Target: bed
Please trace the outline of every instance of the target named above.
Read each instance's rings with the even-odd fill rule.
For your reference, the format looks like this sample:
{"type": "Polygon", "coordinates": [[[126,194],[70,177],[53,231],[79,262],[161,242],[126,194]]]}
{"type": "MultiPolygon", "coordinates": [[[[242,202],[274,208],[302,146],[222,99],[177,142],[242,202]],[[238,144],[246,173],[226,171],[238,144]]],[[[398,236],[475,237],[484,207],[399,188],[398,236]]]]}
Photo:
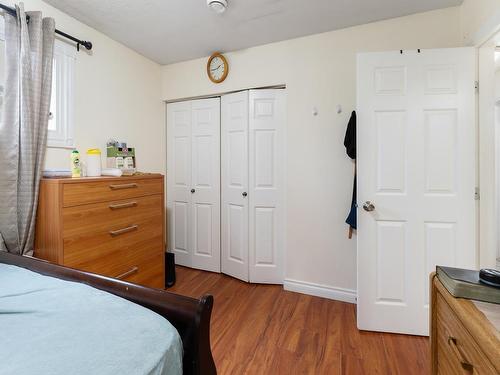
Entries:
{"type": "Polygon", "coordinates": [[[125,374],[136,375],[217,374],[210,348],[209,331],[213,297],[206,295],[198,300],[157,289],[153,289],[53,264],[36,259],[0,252],[0,329],[2,333],[0,340],[3,349],[0,353],[0,373],[13,374],[49,373],[54,374],[125,374]]]}

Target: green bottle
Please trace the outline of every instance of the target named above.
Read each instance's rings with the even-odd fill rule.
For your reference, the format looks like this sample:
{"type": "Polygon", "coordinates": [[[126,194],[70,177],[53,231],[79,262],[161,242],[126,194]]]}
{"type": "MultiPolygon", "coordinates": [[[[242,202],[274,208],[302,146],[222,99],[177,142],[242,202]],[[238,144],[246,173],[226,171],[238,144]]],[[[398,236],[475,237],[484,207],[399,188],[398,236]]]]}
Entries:
{"type": "Polygon", "coordinates": [[[78,151],[77,150],[73,150],[70,155],[71,159],[71,170],[72,176],[73,178],[77,177],[81,177],[81,168],[80,155],[78,151]]]}

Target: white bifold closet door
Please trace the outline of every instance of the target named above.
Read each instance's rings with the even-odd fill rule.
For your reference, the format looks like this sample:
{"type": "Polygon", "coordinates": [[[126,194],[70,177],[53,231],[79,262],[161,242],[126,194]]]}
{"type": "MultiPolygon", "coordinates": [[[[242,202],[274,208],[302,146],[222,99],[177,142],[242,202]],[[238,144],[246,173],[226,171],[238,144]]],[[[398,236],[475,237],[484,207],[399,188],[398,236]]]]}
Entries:
{"type": "Polygon", "coordinates": [[[286,119],[285,90],[251,90],[222,96],[221,108],[222,148],[222,272],[245,281],[264,283],[283,283],[285,222],[284,217],[284,189],[285,157],[284,136],[286,119]]]}
{"type": "Polygon", "coordinates": [[[170,250],[176,254],[176,263],[182,265],[216,272],[220,272],[220,98],[214,98],[167,104],[167,204],[170,250]]]}
{"type": "Polygon", "coordinates": [[[249,112],[248,91],[244,91],[223,96],[221,103],[221,117],[222,147],[221,151],[222,167],[222,236],[221,240],[222,250],[222,272],[245,281],[249,281],[249,238],[248,227],[249,223],[248,172],[249,168],[248,137],[249,112]]]}

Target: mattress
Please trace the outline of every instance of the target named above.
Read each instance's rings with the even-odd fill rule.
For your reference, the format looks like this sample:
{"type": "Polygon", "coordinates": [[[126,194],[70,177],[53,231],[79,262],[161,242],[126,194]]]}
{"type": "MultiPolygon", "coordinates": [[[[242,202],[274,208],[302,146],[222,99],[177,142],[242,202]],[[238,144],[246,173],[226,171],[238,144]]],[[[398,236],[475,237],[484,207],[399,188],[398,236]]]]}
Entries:
{"type": "Polygon", "coordinates": [[[171,375],[182,374],[182,342],[176,329],[163,317],[143,307],[121,298],[86,285],[41,275],[19,267],[4,264],[0,264],[0,374],[30,375],[35,374],[66,375],[70,374],[117,375],[171,375]]]}

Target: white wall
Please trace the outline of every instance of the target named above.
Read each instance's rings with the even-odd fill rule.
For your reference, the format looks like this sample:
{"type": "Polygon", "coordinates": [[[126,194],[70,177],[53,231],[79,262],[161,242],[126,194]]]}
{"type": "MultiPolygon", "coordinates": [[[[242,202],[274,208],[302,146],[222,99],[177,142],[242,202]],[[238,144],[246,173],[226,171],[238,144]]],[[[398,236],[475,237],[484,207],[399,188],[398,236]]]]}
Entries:
{"type": "MultiPolygon", "coordinates": [[[[75,134],[76,146],[83,156],[87,148],[99,147],[105,156],[105,147],[107,139],[112,137],[119,140],[127,141],[129,145],[136,146],[138,166],[141,171],[149,171],[164,172],[165,165],[164,122],[164,106],[161,100],[160,66],[110,38],[39,0],[24,0],[26,10],[40,10],[43,14],[54,18],[58,29],[93,43],[94,47],[90,54],[84,51],[78,52],[76,60],[75,83],[75,134]]],[[[49,148],[46,157],[46,168],[69,168],[69,150],[49,148]]],[[[14,1],[7,1],[8,4],[12,5],[14,1]]]]}
{"type": "Polygon", "coordinates": [[[346,125],[351,112],[355,108],[356,70],[356,52],[369,51],[446,47],[455,47],[461,45],[461,38],[458,8],[449,8],[311,36],[247,49],[227,54],[230,66],[229,76],[223,84],[215,85],[208,80],[205,70],[206,58],[169,65],[162,68],[162,98],[168,100],[277,84],[287,84],[288,125],[287,136],[288,157],[287,162],[287,255],[286,278],[326,286],[325,290],[334,292],[338,289],[356,290],[356,239],[347,240],[347,226],[344,222],[349,209],[352,189],[353,165],[346,155],[343,142],[346,125]],[[319,112],[317,118],[312,116],[312,107],[317,107],[319,112]],[[336,104],[342,105],[343,113],[336,114],[336,104]]]}
{"type": "Polygon", "coordinates": [[[500,101],[500,68],[497,68],[496,72],[495,73],[495,101],[500,101]]]}
{"type": "Polygon", "coordinates": [[[487,38],[491,37],[494,32],[499,30],[500,24],[500,0],[464,0],[462,5],[460,7],[460,25],[462,38],[464,45],[476,45],[480,42],[484,42],[487,38]]]}

